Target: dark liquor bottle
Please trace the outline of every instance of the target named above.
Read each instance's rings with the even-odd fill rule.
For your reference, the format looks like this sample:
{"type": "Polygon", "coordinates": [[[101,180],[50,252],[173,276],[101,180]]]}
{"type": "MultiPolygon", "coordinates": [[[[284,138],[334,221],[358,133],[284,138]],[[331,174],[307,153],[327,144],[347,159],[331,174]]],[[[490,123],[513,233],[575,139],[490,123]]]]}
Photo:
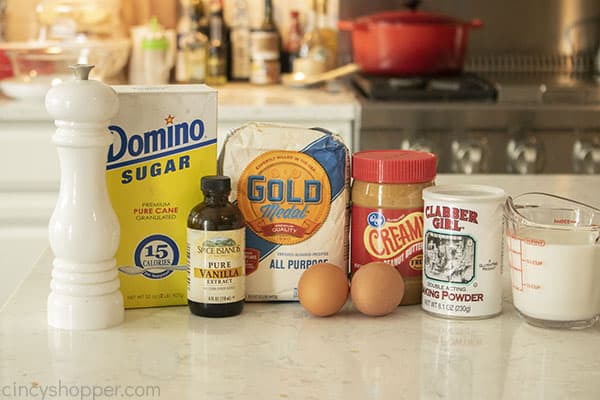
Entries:
{"type": "Polygon", "coordinates": [[[180,0],[179,13],[179,17],[177,25],[177,54],[176,61],[175,78],[178,83],[203,83],[206,75],[206,57],[208,42],[207,36],[201,30],[200,24],[204,16],[202,0],[180,0]]]}
{"type": "Polygon", "coordinates": [[[188,277],[188,304],[192,314],[208,317],[226,317],[240,314],[243,308],[245,293],[245,225],[241,212],[228,198],[230,191],[230,178],[225,176],[208,176],[201,179],[201,187],[205,200],[193,208],[189,215],[187,223],[188,277]]]}
{"type": "Polygon", "coordinates": [[[287,73],[292,72],[294,60],[299,56],[300,48],[302,41],[302,36],[299,18],[299,13],[296,9],[291,12],[291,19],[287,37],[283,47],[281,65],[282,63],[282,72],[287,73]]]}
{"type": "Polygon", "coordinates": [[[210,7],[209,26],[209,40],[207,60],[206,81],[207,85],[221,85],[227,83],[229,59],[229,33],[224,21],[223,14],[222,0],[213,0],[210,7]]]}

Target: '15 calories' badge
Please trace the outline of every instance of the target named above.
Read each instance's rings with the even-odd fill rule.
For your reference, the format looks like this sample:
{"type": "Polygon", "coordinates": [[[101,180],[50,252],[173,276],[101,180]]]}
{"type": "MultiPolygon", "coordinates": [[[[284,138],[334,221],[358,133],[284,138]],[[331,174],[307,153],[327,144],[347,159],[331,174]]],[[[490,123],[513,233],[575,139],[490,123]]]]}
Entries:
{"type": "Polygon", "coordinates": [[[301,152],[289,151],[271,151],[263,154],[252,161],[242,173],[238,186],[238,205],[249,228],[262,238],[274,243],[287,245],[301,242],[312,236],[324,222],[329,212],[331,199],[331,189],[328,177],[323,167],[313,158],[301,152]]]}

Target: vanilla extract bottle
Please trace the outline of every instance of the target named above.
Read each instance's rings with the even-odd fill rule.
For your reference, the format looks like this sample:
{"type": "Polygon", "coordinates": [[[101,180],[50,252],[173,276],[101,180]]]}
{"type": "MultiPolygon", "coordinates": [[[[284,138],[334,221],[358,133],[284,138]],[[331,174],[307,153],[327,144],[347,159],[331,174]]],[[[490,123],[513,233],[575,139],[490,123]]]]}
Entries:
{"type": "Polygon", "coordinates": [[[206,317],[224,317],[238,315],[242,312],[245,296],[245,224],[240,210],[228,199],[231,188],[230,178],[225,176],[208,176],[201,179],[201,189],[204,195],[204,201],[193,208],[189,215],[187,225],[188,275],[188,305],[193,314],[206,317]]]}

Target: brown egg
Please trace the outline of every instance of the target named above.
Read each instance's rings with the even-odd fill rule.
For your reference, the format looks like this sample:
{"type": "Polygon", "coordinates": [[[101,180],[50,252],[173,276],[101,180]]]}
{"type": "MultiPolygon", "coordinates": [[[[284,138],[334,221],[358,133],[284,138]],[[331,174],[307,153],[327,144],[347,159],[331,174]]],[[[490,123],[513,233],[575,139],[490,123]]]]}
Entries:
{"type": "Polygon", "coordinates": [[[391,313],[397,308],[401,301],[404,294],[404,282],[402,277],[398,271],[392,266],[383,262],[372,262],[362,266],[354,273],[351,283],[351,299],[354,306],[362,313],[371,316],[382,316],[391,313]]]}
{"type": "Polygon", "coordinates": [[[319,263],[313,265],[302,274],[298,284],[298,295],[301,305],[311,314],[322,317],[332,315],[338,312],[343,306],[347,300],[349,288],[346,273],[339,267],[329,263],[319,263]]]}

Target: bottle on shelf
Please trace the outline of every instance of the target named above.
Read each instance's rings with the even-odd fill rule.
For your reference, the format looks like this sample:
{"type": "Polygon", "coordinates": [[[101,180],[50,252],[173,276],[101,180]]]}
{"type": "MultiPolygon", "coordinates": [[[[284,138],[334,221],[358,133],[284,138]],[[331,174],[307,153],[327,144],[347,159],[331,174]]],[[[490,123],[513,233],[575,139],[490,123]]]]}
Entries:
{"type": "Polygon", "coordinates": [[[231,20],[230,42],[231,44],[231,79],[236,80],[248,80],[250,73],[250,40],[249,17],[249,12],[248,5],[246,0],[235,0],[233,3],[233,8],[231,20]]]}
{"type": "Polygon", "coordinates": [[[245,227],[243,217],[237,206],[228,201],[231,185],[230,178],[226,176],[206,176],[201,179],[201,189],[204,195],[204,201],[193,208],[189,214],[187,226],[188,264],[188,304],[192,314],[208,317],[224,317],[240,314],[243,308],[245,296],[245,227]]]}
{"type": "Polygon", "coordinates": [[[301,62],[294,66],[294,71],[314,74],[326,71],[332,69],[336,66],[337,42],[337,32],[327,24],[327,0],[312,0],[312,13],[308,21],[308,27],[304,35],[300,49],[300,54],[301,62]]]}
{"type": "Polygon", "coordinates": [[[175,78],[178,83],[204,83],[206,75],[206,63],[208,42],[208,38],[201,30],[201,21],[204,15],[203,8],[203,4],[201,0],[180,0],[179,17],[177,25],[177,53],[175,78]]]}
{"type": "Polygon", "coordinates": [[[147,85],[152,85],[169,84],[170,71],[174,62],[168,39],[163,28],[159,23],[156,17],[152,17],[149,23],[147,31],[141,42],[143,69],[143,83],[147,85]]]}
{"type": "Polygon", "coordinates": [[[300,48],[302,41],[302,36],[301,27],[299,19],[299,12],[296,10],[291,10],[290,15],[291,19],[287,37],[285,43],[282,54],[282,72],[288,73],[293,71],[293,64],[295,59],[299,56],[300,48]]]}
{"type": "Polygon", "coordinates": [[[209,40],[207,62],[206,77],[205,82],[209,85],[221,85],[226,83],[228,78],[229,52],[229,33],[224,21],[222,0],[212,0],[210,8],[209,25],[209,40]]]}
{"type": "Polygon", "coordinates": [[[328,0],[316,0],[316,25],[319,30],[325,46],[328,50],[329,57],[326,62],[326,69],[329,70],[335,68],[337,63],[337,39],[338,31],[330,26],[328,14],[328,0]]]}
{"type": "Polygon", "coordinates": [[[265,0],[264,7],[264,16],[261,25],[258,29],[253,29],[250,34],[251,50],[251,60],[250,83],[262,85],[279,83],[280,78],[281,65],[280,62],[280,36],[273,18],[273,9],[271,0],[265,0]]]}

